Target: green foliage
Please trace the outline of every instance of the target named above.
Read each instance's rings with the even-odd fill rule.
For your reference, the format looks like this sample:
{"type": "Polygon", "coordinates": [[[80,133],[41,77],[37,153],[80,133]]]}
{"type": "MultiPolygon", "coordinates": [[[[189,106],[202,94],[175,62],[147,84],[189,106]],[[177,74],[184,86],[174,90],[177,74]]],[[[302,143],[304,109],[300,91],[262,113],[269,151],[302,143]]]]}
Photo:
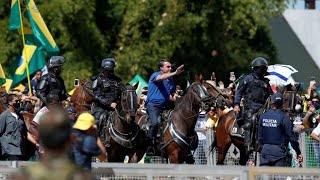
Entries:
{"type": "MultiPolygon", "coordinates": [[[[250,70],[250,61],[257,56],[262,56],[276,63],[276,50],[271,41],[268,32],[267,19],[280,14],[283,10],[288,0],[204,0],[200,1],[182,0],[104,0],[79,0],[75,1],[69,0],[37,0],[36,4],[50,31],[61,51],[61,55],[65,56],[67,61],[62,74],[65,80],[68,89],[72,89],[73,78],[88,79],[100,71],[100,63],[103,58],[114,56],[117,60],[116,72],[125,82],[129,82],[136,73],[148,79],[151,72],[156,70],[159,59],[168,58],[177,64],[185,64],[186,70],[191,72],[191,75],[202,73],[207,79],[212,71],[216,72],[218,79],[225,80],[229,71],[234,71],[237,75],[250,70]]],[[[10,1],[0,1],[0,43],[2,47],[0,51],[0,62],[7,71],[11,61],[19,55],[22,49],[22,42],[21,38],[8,30],[8,19],[10,12],[10,1]]],[[[182,82],[186,77],[180,75],[178,79],[182,82]]]]}

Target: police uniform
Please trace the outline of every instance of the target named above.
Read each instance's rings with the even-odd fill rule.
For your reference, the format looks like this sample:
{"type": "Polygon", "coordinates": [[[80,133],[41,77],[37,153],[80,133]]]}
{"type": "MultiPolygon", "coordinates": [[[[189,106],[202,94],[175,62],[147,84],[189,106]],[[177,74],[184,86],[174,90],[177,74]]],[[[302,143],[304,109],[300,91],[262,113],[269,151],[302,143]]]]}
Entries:
{"type": "MultiPolygon", "coordinates": [[[[290,164],[291,157],[289,157],[288,151],[287,147],[289,142],[298,155],[302,154],[299,148],[299,144],[297,138],[293,132],[293,125],[290,119],[280,108],[274,108],[269,110],[260,116],[259,121],[258,134],[259,134],[258,138],[261,149],[260,162],[260,166],[289,166],[290,164]]],[[[280,93],[277,93],[272,96],[272,100],[270,100],[274,103],[281,103],[282,105],[283,98],[280,93]]]]}
{"type": "Polygon", "coordinates": [[[65,100],[70,96],[67,92],[65,86],[64,81],[60,76],[61,71],[62,69],[61,67],[65,60],[62,56],[52,56],[49,61],[49,72],[41,77],[40,81],[37,87],[36,97],[37,96],[45,105],[46,103],[46,97],[49,93],[50,92],[54,91],[54,93],[58,94],[61,101],[65,100]]]}
{"type": "Polygon", "coordinates": [[[124,85],[121,83],[121,79],[113,73],[115,66],[116,68],[115,59],[113,58],[107,58],[102,60],[101,65],[102,71],[104,72],[99,75],[93,78],[92,87],[94,95],[94,101],[92,109],[92,114],[94,115],[96,123],[100,129],[100,123],[104,122],[100,120],[104,119],[107,119],[109,114],[108,112],[113,111],[111,104],[114,102],[118,104],[120,100],[122,91],[120,90],[124,89],[124,85]]]}
{"type": "MultiPolygon", "coordinates": [[[[268,79],[264,77],[264,72],[258,72],[259,69],[254,72],[247,75],[244,78],[240,83],[238,88],[236,91],[234,104],[239,105],[242,98],[244,98],[244,117],[245,123],[243,127],[245,130],[245,143],[248,147],[251,143],[250,133],[251,133],[253,122],[253,118],[254,114],[258,112],[264,105],[269,96],[273,93],[268,79]]],[[[264,59],[259,57],[254,59],[252,63],[252,67],[258,68],[261,66],[267,66],[267,61],[264,59]]]]}
{"type": "Polygon", "coordinates": [[[92,85],[94,96],[93,114],[95,118],[97,125],[100,121],[100,117],[105,111],[109,111],[113,110],[110,106],[112,102],[117,102],[119,103],[121,96],[121,85],[122,87],[121,79],[117,76],[113,74],[112,76],[106,77],[102,76],[104,75],[100,75],[93,81],[92,85]]]}

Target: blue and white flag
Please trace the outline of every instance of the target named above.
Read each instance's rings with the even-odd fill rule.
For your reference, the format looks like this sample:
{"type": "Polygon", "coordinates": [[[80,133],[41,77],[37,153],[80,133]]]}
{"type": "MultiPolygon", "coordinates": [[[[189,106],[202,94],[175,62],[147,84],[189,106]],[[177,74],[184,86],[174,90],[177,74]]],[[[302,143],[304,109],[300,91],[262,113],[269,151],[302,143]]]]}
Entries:
{"type": "Polygon", "coordinates": [[[278,64],[274,64],[276,65],[272,65],[268,66],[268,71],[269,75],[264,77],[269,78],[271,86],[272,85],[280,86],[283,85],[294,84],[295,82],[292,77],[291,75],[299,71],[290,65],[278,64]]]}

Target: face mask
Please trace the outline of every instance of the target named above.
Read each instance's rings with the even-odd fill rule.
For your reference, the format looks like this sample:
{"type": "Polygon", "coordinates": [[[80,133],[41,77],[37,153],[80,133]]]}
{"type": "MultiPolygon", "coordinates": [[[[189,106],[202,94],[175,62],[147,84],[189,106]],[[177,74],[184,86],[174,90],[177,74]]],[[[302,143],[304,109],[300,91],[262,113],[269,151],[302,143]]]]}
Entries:
{"type": "Polygon", "coordinates": [[[21,106],[21,105],[20,101],[15,101],[13,104],[14,109],[18,111],[20,110],[21,106]]]}
{"type": "Polygon", "coordinates": [[[295,109],[295,111],[299,111],[302,110],[302,106],[300,104],[296,104],[295,109]]]}
{"type": "Polygon", "coordinates": [[[62,66],[61,68],[60,66],[56,68],[56,74],[59,74],[57,75],[61,74],[62,70],[62,66]]]}

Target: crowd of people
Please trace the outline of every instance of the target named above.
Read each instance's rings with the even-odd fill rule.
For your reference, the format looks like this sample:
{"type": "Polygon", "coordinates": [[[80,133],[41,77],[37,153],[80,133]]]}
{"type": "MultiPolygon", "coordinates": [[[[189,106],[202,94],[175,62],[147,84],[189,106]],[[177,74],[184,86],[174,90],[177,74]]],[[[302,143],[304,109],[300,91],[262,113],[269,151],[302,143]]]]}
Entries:
{"type": "MultiPolygon", "coordinates": [[[[101,73],[92,78],[93,102],[91,113],[76,112],[71,103],[63,104],[65,100],[70,101],[70,96],[67,92],[63,80],[60,75],[62,70],[62,66],[65,60],[62,56],[52,56],[48,64],[48,73],[42,76],[41,71],[37,71],[31,82],[32,92],[26,87],[20,98],[13,94],[8,94],[8,109],[0,115],[0,138],[3,160],[26,160],[26,152],[27,144],[31,142],[37,150],[32,159],[50,161],[48,156],[62,151],[61,147],[68,149],[67,153],[74,163],[85,169],[91,170],[91,158],[95,156],[104,161],[107,155],[106,150],[99,136],[102,120],[107,119],[110,112],[114,111],[120,100],[121,90],[124,86],[121,80],[115,73],[116,61],[112,58],[103,59],[101,63],[101,73]],[[21,110],[36,114],[29,126],[21,114],[21,110]],[[58,131],[54,137],[49,126],[55,127],[58,131]],[[65,120],[69,128],[64,128],[65,120]]],[[[254,151],[251,137],[253,120],[256,115],[260,116],[258,129],[261,154],[260,166],[284,166],[289,142],[296,152],[299,163],[303,160],[296,135],[293,130],[301,130],[307,128],[315,128],[310,135],[315,139],[314,148],[319,164],[320,156],[319,136],[320,132],[320,111],[319,94],[317,94],[315,80],[311,81],[307,96],[297,94],[298,101],[294,109],[294,118],[290,118],[282,111],[283,97],[283,91],[279,88],[274,92],[271,88],[269,82],[266,78],[268,63],[266,59],[259,57],[252,60],[252,72],[237,79],[234,73],[230,71],[230,83],[226,88],[221,80],[217,82],[214,72],[209,81],[220,90],[226,100],[225,111],[233,110],[238,113],[236,125],[243,130],[244,141],[247,153],[254,151]],[[261,113],[264,104],[271,95],[271,108],[265,113],[261,113]]],[[[179,85],[175,85],[173,77],[184,72],[184,65],[179,66],[173,72],[171,62],[166,59],[161,59],[158,65],[158,71],[152,74],[149,80],[148,88],[144,88],[139,97],[141,101],[140,109],[148,114],[150,126],[147,135],[147,154],[152,155],[155,151],[155,141],[161,117],[161,112],[169,107],[170,103],[184,95],[179,85]]],[[[213,128],[218,116],[212,111],[200,113],[197,128],[213,128]],[[209,119],[206,113],[211,113],[209,119]]],[[[203,133],[199,135],[200,144],[196,154],[205,151],[206,143],[203,133]]],[[[298,87],[294,85],[286,89],[291,90],[298,87]]]]}

